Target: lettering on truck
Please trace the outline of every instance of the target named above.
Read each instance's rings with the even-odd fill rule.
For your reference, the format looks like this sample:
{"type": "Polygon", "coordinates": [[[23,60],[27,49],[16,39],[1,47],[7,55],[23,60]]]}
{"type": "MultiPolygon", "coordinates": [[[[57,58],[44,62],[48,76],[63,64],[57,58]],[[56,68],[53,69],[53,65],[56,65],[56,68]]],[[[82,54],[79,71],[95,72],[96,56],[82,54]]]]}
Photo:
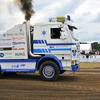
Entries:
{"type": "Polygon", "coordinates": [[[0,39],[0,41],[10,41],[12,39],[0,39]]]}
{"type": "Polygon", "coordinates": [[[25,56],[25,53],[15,53],[15,56],[25,56]]]}
{"type": "Polygon", "coordinates": [[[15,37],[17,38],[13,37],[12,40],[15,41],[16,39],[19,40],[25,39],[25,37],[15,37]]]}
{"type": "Polygon", "coordinates": [[[13,68],[25,67],[25,64],[20,64],[16,65],[12,65],[12,69],[13,68]]]}
{"type": "Polygon", "coordinates": [[[2,45],[6,46],[4,45],[8,46],[6,45],[11,45],[11,43],[0,43],[0,45],[4,46],[2,45]]]}
{"type": "Polygon", "coordinates": [[[12,42],[13,45],[21,44],[25,44],[25,42],[12,42]]]}
{"type": "Polygon", "coordinates": [[[12,50],[24,50],[24,48],[15,48],[12,50]]]}

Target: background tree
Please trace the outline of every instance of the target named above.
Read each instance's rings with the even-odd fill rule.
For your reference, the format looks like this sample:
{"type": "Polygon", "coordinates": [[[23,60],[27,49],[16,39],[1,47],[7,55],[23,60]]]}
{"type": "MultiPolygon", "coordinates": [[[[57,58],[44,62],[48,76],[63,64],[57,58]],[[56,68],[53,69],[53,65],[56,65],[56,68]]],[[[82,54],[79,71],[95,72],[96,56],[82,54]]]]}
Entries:
{"type": "Polygon", "coordinates": [[[98,44],[98,42],[93,42],[95,43],[91,43],[92,49],[97,50],[98,44]]]}
{"type": "Polygon", "coordinates": [[[87,44],[87,42],[80,42],[80,44],[87,44]]]}
{"type": "Polygon", "coordinates": [[[98,51],[96,50],[100,51],[100,43],[96,42],[95,42],[90,45],[92,45],[92,49],[96,51],[98,51]]]}
{"type": "Polygon", "coordinates": [[[100,50],[100,42],[97,46],[97,50],[100,50]]]}

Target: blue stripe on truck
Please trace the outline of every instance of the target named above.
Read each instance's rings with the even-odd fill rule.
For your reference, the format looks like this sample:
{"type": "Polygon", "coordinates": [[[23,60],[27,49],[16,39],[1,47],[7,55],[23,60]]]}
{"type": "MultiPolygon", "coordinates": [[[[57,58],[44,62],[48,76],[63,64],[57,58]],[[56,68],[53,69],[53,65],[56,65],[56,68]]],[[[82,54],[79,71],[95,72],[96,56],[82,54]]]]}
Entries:
{"type": "Polygon", "coordinates": [[[47,41],[45,40],[33,40],[33,44],[46,44],[48,46],[61,45],[76,45],[76,43],[47,43],[47,41]]]}
{"type": "Polygon", "coordinates": [[[33,49],[33,52],[36,53],[51,53],[51,51],[71,51],[71,48],[53,48],[49,49],[33,49]]]}

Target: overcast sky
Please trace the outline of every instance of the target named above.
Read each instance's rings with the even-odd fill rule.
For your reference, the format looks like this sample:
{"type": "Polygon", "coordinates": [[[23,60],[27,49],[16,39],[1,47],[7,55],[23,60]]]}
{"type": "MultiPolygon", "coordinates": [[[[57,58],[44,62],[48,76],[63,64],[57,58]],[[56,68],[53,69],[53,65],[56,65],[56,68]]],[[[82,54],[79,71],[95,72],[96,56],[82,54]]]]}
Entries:
{"type": "MultiPolygon", "coordinates": [[[[35,14],[32,16],[31,20],[31,24],[38,23],[48,22],[49,20],[49,18],[60,16],[67,16],[69,14],[73,20],[74,22],[74,23],[78,29],[79,30],[75,31],[75,35],[79,40],[80,41],[100,41],[100,0],[34,0],[34,4],[33,2],[35,14]]],[[[24,15],[20,10],[14,3],[13,0],[0,0],[0,34],[6,32],[6,30],[10,29],[11,28],[17,24],[21,24],[24,20],[25,22],[24,15]]]]}

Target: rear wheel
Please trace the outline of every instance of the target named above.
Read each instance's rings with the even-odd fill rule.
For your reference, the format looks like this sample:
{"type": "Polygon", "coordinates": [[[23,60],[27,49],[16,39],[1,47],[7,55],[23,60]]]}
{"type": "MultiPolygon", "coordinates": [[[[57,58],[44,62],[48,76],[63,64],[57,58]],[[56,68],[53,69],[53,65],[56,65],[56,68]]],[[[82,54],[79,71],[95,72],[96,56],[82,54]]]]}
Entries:
{"type": "Polygon", "coordinates": [[[55,62],[51,61],[46,61],[42,63],[39,69],[39,73],[41,78],[46,81],[55,81],[59,76],[60,71],[58,66],[55,62]]]}

